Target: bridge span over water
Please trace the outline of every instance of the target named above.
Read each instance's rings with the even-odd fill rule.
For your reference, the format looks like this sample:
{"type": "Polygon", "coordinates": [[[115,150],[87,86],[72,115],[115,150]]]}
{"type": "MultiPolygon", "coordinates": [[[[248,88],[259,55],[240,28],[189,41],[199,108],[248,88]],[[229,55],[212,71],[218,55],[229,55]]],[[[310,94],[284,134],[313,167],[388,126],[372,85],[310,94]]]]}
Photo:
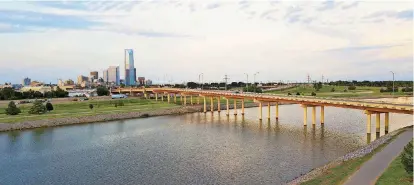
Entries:
{"type": "Polygon", "coordinates": [[[371,134],[371,116],[372,114],[376,115],[376,129],[377,135],[379,135],[380,129],[380,114],[384,114],[385,133],[388,133],[389,127],[389,113],[408,114],[413,114],[413,105],[409,104],[402,104],[379,102],[372,101],[340,98],[325,98],[308,96],[282,95],[278,95],[259,93],[238,93],[227,91],[199,90],[171,88],[121,88],[117,89],[112,89],[110,93],[128,93],[129,95],[133,95],[137,93],[143,93],[147,99],[151,93],[158,102],[159,96],[163,102],[165,96],[169,104],[173,100],[176,104],[177,100],[177,95],[180,97],[182,104],[187,105],[187,98],[190,97],[190,104],[193,105],[193,96],[197,97],[197,104],[200,104],[200,98],[203,98],[204,109],[204,113],[207,113],[206,98],[210,98],[210,106],[212,113],[214,110],[214,99],[217,99],[217,111],[220,112],[220,99],[226,99],[227,110],[226,115],[229,116],[229,100],[233,100],[234,115],[237,115],[237,100],[241,100],[241,114],[244,115],[244,100],[252,100],[259,104],[259,119],[262,120],[262,110],[263,104],[267,104],[268,111],[267,118],[271,119],[270,104],[275,104],[276,110],[275,118],[279,119],[279,103],[299,104],[303,107],[304,113],[304,126],[307,126],[307,113],[308,107],[312,108],[312,124],[315,125],[316,119],[316,108],[320,107],[320,116],[321,124],[324,124],[324,107],[327,106],[363,110],[367,117],[367,122],[366,126],[367,130],[367,134],[371,134]]]}

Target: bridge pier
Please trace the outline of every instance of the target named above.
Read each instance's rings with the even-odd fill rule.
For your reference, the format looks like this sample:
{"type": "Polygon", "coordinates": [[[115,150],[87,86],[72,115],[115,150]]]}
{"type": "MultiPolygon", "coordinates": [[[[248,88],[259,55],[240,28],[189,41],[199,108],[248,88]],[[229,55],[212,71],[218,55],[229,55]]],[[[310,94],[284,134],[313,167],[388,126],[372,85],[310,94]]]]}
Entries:
{"type": "Polygon", "coordinates": [[[241,115],[244,115],[245,113],[244,109],[245,107],[244,103],[244,99],[242,99],[241,102],[241,115]]]}
{"type": "Polygon", "coordinates": [[[226,98],[226,106],[227,110],[226,115],[229,116],[229,100],[230,99],[226,98]]]}
{"type": "Polygon", "coordinates": [[[158,93],[155,93],[155,98],[157,102],[158,100],[158,93]]]}
{"type": "Polygon", "coordinates": [[[278,120],[279,116],[279,110],[278,103],[277,101],[275,107],[276,105],[275,109],[276,107],[276,120],[278,120]]]}
{"type": "Polygon", "coordinates": [[[161,100],[164,101],[164,93],[162,93],[161,96],[161,100]]]}
{"type": "Polygon", "coordinates": [[[321,119],[320,117],[321,124],[324,124],[324,106],[322,106],[320,107],[321,119]]]}
{"type": "Polygon", "coordinates": [[[268,111],[268,116],[267,117],[269,121],[270,119],[270,113],[271,111],[270,106],[270,102],[267,103],[268,111]]]}
{"type": "Polygon", "coordinates": [[[198,95],[197,98],[197,103],[199,106],[200,102],[200,95],[198,95]]]}
{"type": "Polygon", "coordinates": [[[180,102],[183,106],[183,97],[182,99],[183,95],[184,94],[180,94],[180,102]]]}
{"type": "Polygon", "coordinates": [[[367,114],[367,119],[366,130],[367,134],[371,135],[371,113],[369,112],[365,113],[367,114]]]}
{"type": "Polygon", "coordinates": [[[237,115],[237,99],[234,99],[234,108],[233,106],[234,111],[234,115],[237,115]]]}
{"type": "Polygon", "coordinates": [[[312,108],[312,125],[315,125],[316,123],[316,108],[314,105],[312,108]]]}
{"type": "Polygon", "coordinates": [[[307,106],[306,105],[302,105],[304,109],[304,126],[307,126],[307,106]]]}
{"type": "Polygon", "coordinates": [[[220,101],[221,97],[217,97],[217,102],[218,100],[217,104],[218,108],[217,110],[219,114],[221,110],[221,108],[220,101]]]}
{"type": "Polygon", "coordinates": [[[259,120],[262,120],[262,102],[259,102],[259,120]]]}
{"type": "Polygon", "coordinates": [[[210,107],[212,114],[214,111],[214,98],[212,97],[210,97],[210,107]]]}
{"type": "Polygon", "coordinates": [[[174,92],[174,103],[177,103],[177,96],[174,92]]]}
{"type": "Polygon", "coordinates": [[[170,103],[170,98],[171,94],[169,92],[167,95],[167,102],[170,103]]]}
{"type": "Polygon", "coordinates": [[[376,133],[377,139],[379,137],[380,133],[380,113],[376,113],[376,133]]]}
{"type": "Polygon", "coordinates": [[[389,128],[389,114],[387,111],[385,114],[385,134],[388,134],[389,128]]]}
{"type": "Polygon", "coordinates": [[[204,97],[204,113],[208,112],[207,111],[206,104],[206,97],[204,95],[203,99],[204,97]]]}

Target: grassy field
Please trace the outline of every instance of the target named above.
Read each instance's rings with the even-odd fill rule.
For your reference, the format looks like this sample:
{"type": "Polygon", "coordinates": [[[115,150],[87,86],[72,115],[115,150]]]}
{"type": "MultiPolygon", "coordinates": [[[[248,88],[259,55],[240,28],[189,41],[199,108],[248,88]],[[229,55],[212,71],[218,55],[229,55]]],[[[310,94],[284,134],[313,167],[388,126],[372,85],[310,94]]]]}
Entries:
{"type": "Polygon", "coordinates": [[[412,185],[413,181],[413,177],[406,172],[403,165],[401,161],[401,154],[400,156],[393,160],[393,161],[390,165],[377,181],[375,185],[412,185]]]}
{"type": "MultiPolygon", "coordinates": [[[[54,110],[41,115],[35,115],[27,113],[32,105],[31,103],[27,104],[18,105],[22,113],[13,116],[5,114],[3,110],[6,108],[6,105],[0,107],[0,123],[12,123],[30,120],[38,120],[54,118],[73,117],[78,117],[90,115],[117,113],[133,112],[153,110],[177,107],[181,107],[182,103],[179,97],[177,97],[177,103],[175,103],[173,98],[170,99],[171,103],[167,103],[167,98],[164,97],[164,101],[162,102],[160,96],[157,102],[155,99],[147,99],[131,98],[116,100],[96,100],[82,101],[80,102],[76,101],[64,103],[54,104],[52,99],[53,107],[54,105],[54,110]],[[114,102],[124,102],[124,106],[119,106],[115,107],[114,102]],[[89,108],[89,104],[93,104],[94,108],[92,110],[89,108]]],[[[187,105],[190,105],[191,101],[190,97],[188,95],[187,100],[187,105]]],[[[197,101],[197,97],[193,97],[193,104],[196,105],[197,101]]],[[[210,105],[210,98],[206,98],[207,105],[210,105]]],[[[217,105],[217,98],[213,99],[215,107],[217,105]]],[[[221,98],[220,103],[225,104],[226,100],[221,98]]],[[[203,103],[203,99],[204,98],[200,97],[200,105],[204,104],[203,103]]],[[[238,105],[240,106],[241,100],[237,100],[238,105]]],[[[253,102],[250,100],[246,100],[245,103],[253,102]]],[[[233,99],[228,103],[234,104],[233,99]]],[[[184,103],[184,97],[183,100],[184,103]]]]}
{"type": "MultiPolygon", "coordinates": [[[[144,99],[134,99],[130,99],[116,100],[94,101],[71,102],[67,103],[57,104],[54,105],[54,110],[41,115],[33,115],[28,113],[28,111],[33,104],[28,104],[18,105],[22,113],[13,116],[7,115],[2,111],[0,113],[0,123],[11,123],[23,121],[28,120],[37,120],[54,118],[71,117],[76,117],[89,115],[104,114],[123,112],[134,112],[139,111],[161,109],[165,108],[180,107],[174,104],[169,104],[165,102],[148,100],[144,99]],[[124,106],[119,106],[115,107],[114,103],[120,101],[124,102],[124,106]],[[92,110],[89,108],[89,104],[93,104],[95,106],[92,110]]],[[[7,108],[5,107],[1,107],[1,109],[7,108]]]]}
{"type": "MultiPolygon", "coordinates": [[[[301,95],[310,96],[312,92],[315,92],[317,97],[387,97],[392,96],[392,93],[388,92],[382,93],[380,91],[381,87],[370,87],[358,86],[357,85],[356,90],[347,90],[348,87],[346,86],[333,86],[325,85],[318,91],[317,91],[312,87],[314,86],[298,86],[293,88],[281,90],[269,91],[265,93],[279,94],[283,94],[286,95],[290,93],[295,96],[298,91],[301,95]],[[336,89],[333,93],[332,90],[331,92],[332,88],[336,89]],[[346,93],[345,90],[346,90],[348,91],[346,93]]],[[[408,95],[408,93],[404,93],[399,90],[399,92],[396,92],[395,95],[408,95]]]]}
{"type": "MultiPolygon", "coordinates": [[[[344,183],[346,179],[350,176],[356,171],[357,171],[362,164],[370,159],[374,155],[378,152],[382,150],[386,145],[396,138],[399,134],[399,133],[395,135],[394,135],[389,141],[383,144],[378,147],[372,152],[362,157],[353,159],[342,163],[342,164],[329,169],[328,171],[321,175],[311,180],[310,180],[300,184],[302,185],[335,185],[344,183]]],[[[402,132],[404,131],[400,131],[400,133],[402,132]]]]}

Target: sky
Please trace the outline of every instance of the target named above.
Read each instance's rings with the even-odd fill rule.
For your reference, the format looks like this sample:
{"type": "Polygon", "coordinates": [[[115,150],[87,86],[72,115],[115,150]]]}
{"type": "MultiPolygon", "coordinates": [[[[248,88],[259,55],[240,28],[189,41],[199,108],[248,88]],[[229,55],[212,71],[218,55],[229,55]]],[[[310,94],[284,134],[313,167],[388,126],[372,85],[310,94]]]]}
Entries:
{"type": "Polygon", "coordinates": [[[247,81],[247,74],[249,82],[258,81],[266,82],[273,81],[307,81],[307,74],[314,80],[320,81],[323,75],[325,80],[392,80],[391,71],[395,72],[395,80],[413,80],[413,1],[283,1],[233,1],[228,0],[214,1],[210,0],[180,1],[159,0],[143,1],[0,1],[0,83],[8,82],[20,83],[25,76],[47,83],[57,83],[58,79],[76,79],[78,75],[89,75],[90,71],[98,71],[101,77],[103,70],[113,65],[120,66],[122,79],[124,75],[124,49],[133,48],[137,76],[143,76],[157,83],[199,81],[200,74],[203,73],[202,82],[223,81],[226,74],[230,81],[247,81]]]}

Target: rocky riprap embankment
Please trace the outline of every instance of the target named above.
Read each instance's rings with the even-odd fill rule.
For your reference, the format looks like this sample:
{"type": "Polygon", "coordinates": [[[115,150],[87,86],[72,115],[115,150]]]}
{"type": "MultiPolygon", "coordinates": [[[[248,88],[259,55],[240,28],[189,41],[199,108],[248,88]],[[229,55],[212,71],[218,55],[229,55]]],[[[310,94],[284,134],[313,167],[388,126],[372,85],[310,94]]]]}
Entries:
{"type": "Polygon", "coordinates": [[[383,144],[387,142],[394,136],[400,133],[402,131],[400,130],[408,129],[412,129],[412,127],[410,128],[404,128],[396,130],[385,135],[365,146],[353,152],[347,154],[321,167],[313,169],[308,173],[299,177],[288,183],[290,185],[294,185],[302,183],[310,180],[329,171],[329,169],[338,165],[346,161],[357,158],[362,157],[372,152],[378,147],[383,144]]]}
{"type": "MultiPolygon", "coordinates": [[[[66,125],[88,123],[97,122],[101,122],[117,120],[149,117],[166,115],[181,114],[190,113],[203,111],[203,104],[199,105],[189,106],[175,108],[163,109],[147,111],[135,112],[123,113],[103,114],[86,116],[74,117],[57,118],[51,119],[39,120],[25,121],[17,123],[0,123],[0,131],[7,131],[16,130],[29,129],[43,127],[49,127],[66,125]]],[[[251,107],[255,107],[258,105],[254,103],[246,103],[245,108],[251,107]]],[[[221,110],[225,112],[226,105],[221,104],[221,110]]],[[[233,104],[230,104],[228,108],[233,109],[233,104]]],[[[209,105],[207,105],[207,111],[211,110],[209,105]]],[[[217,110],[217,107],[215,106],[214,110],[217,110]]]]}

